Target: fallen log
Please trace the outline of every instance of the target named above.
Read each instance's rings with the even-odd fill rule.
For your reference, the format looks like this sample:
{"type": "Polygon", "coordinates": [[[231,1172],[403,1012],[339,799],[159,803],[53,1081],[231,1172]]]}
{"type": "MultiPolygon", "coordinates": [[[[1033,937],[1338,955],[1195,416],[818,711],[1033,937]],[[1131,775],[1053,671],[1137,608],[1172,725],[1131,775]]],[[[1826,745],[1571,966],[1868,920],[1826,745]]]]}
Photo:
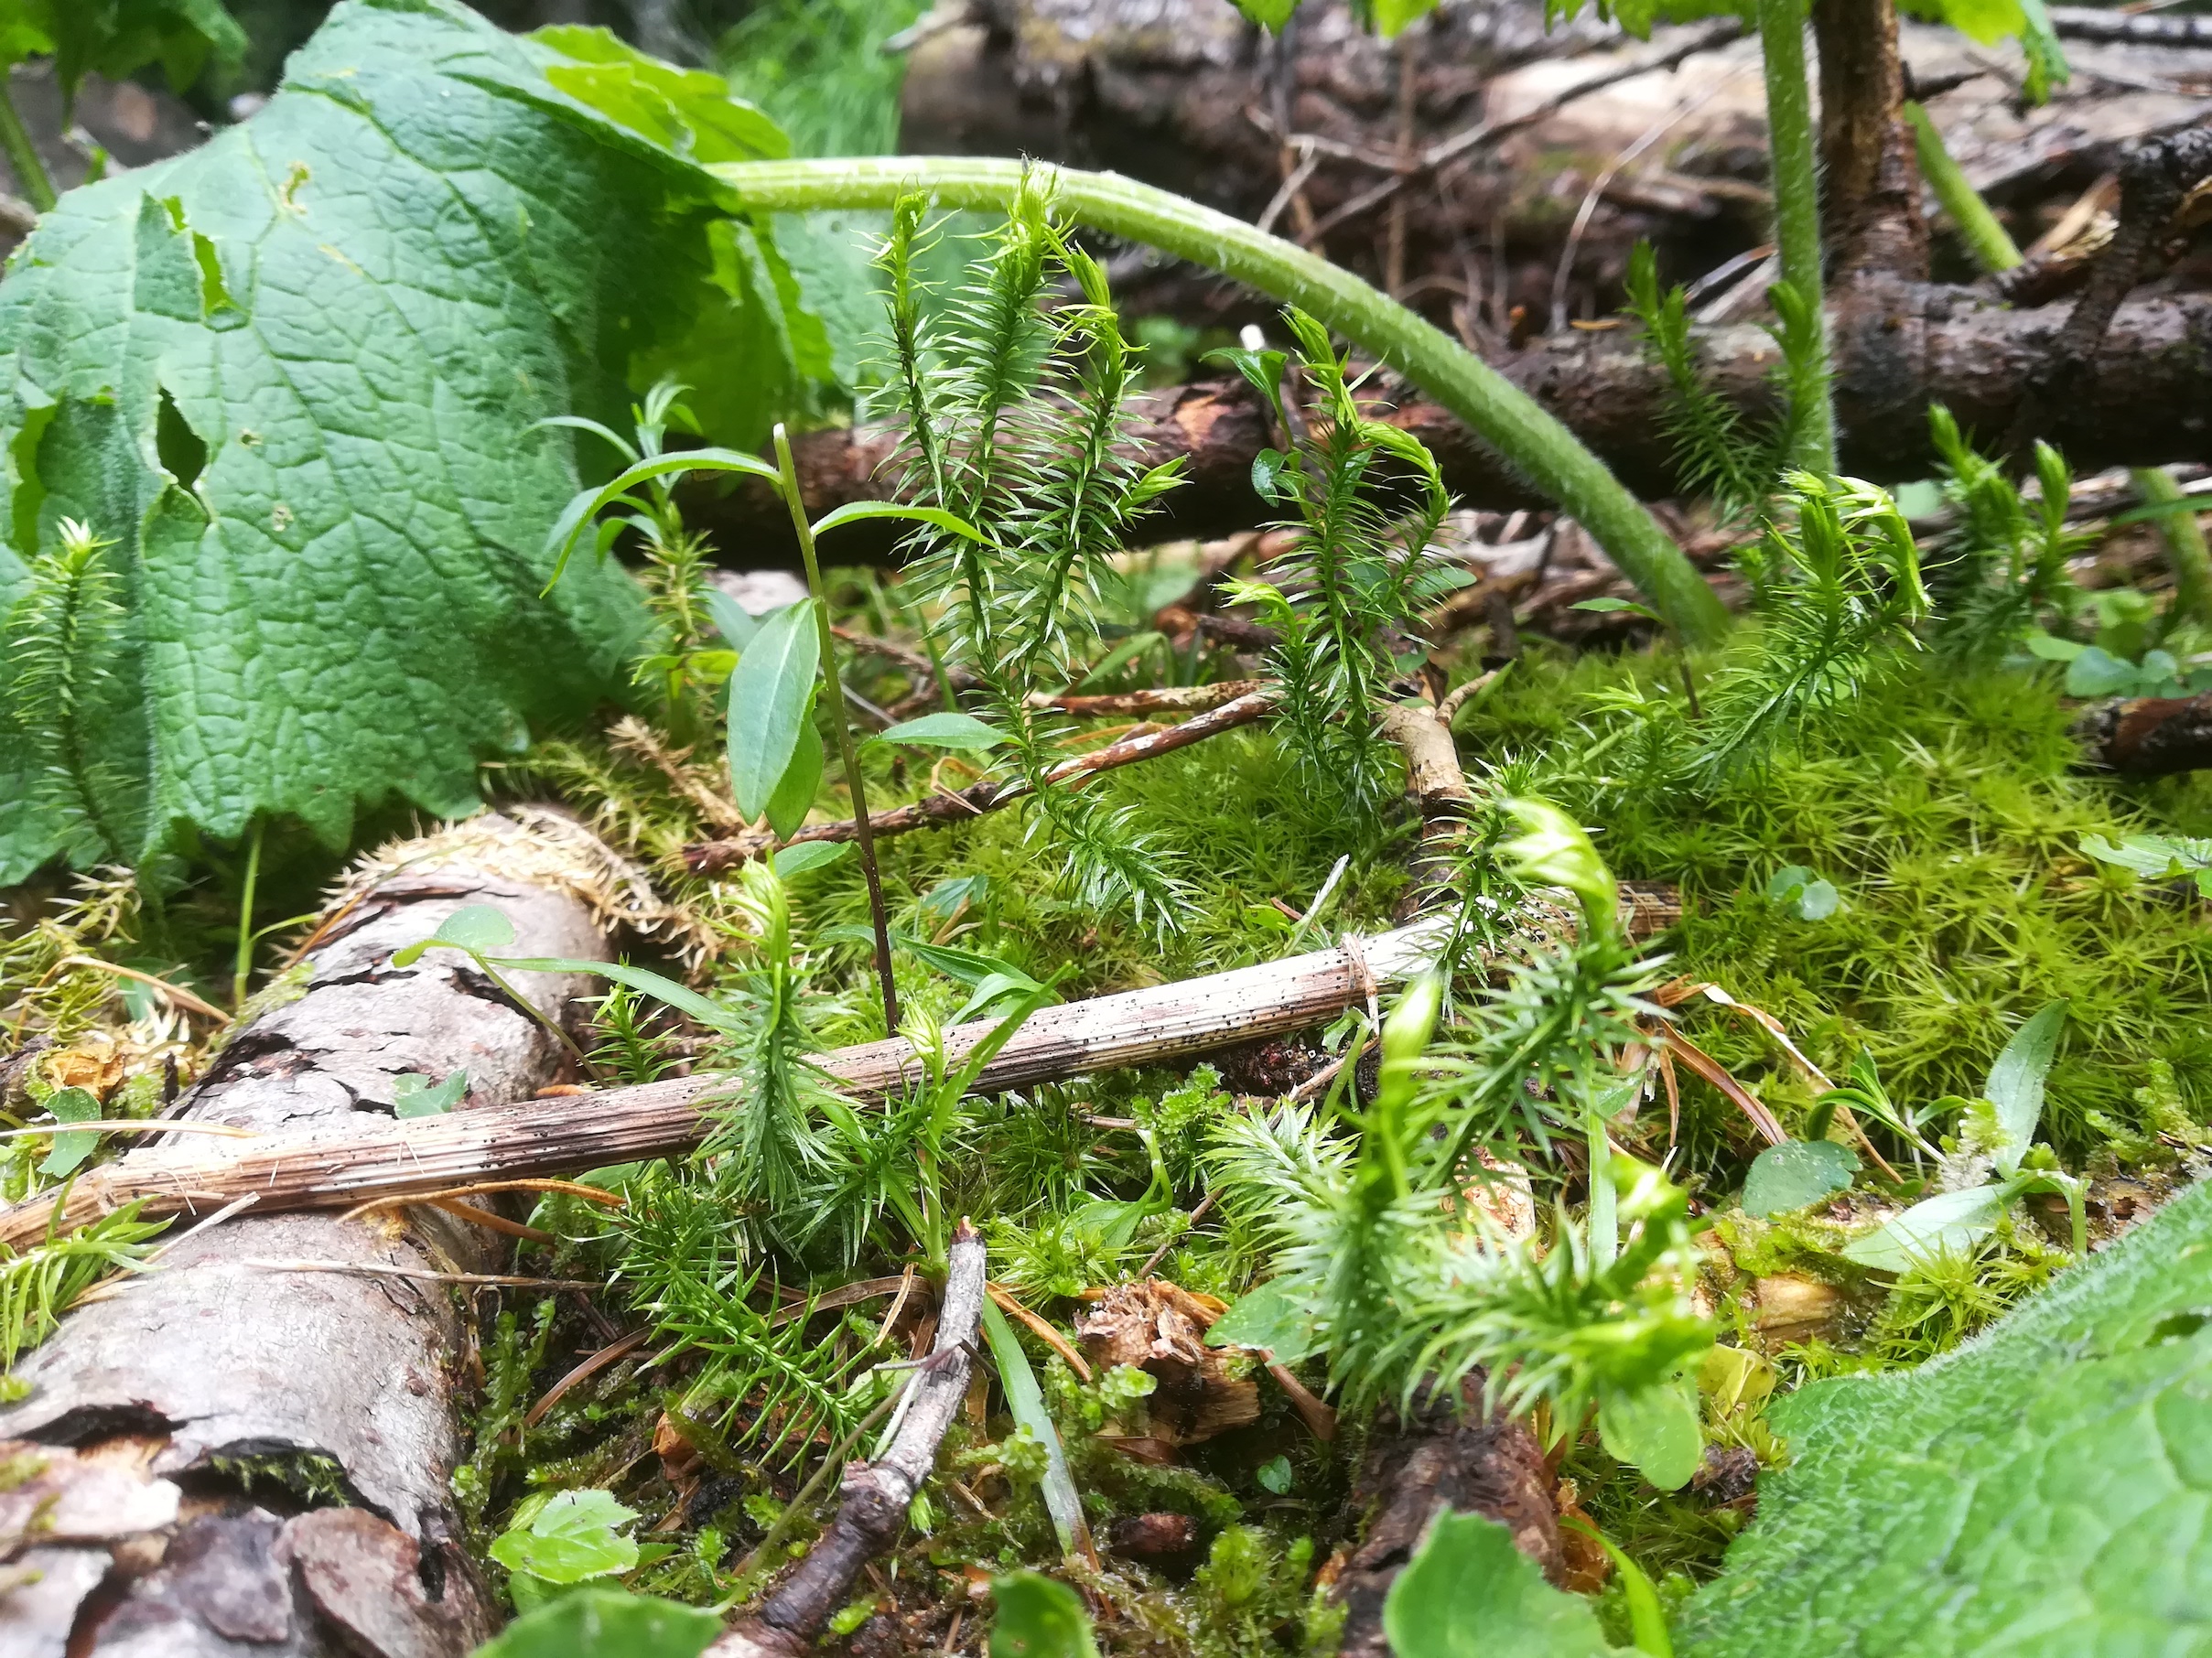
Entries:
{"type": "MultiPolygon", "coordinates": [[[[1550,29],[1538,0],[1449,0],[1392,46],[1361,27],[1348,0],[1308,0],[1282,36],[1271,39],[1221,0],[969,0],[962,25],[936,32],[909,54],[901,147],[919,154],[1019,155],[1128,174],[1306,242],[1432,314],[1495,340],[1514,332],[1514,309],[1543,321],[1579,199],[1596,194],[1569,270],[1575,317],[1602,313],[1614,303],[1628,246],[1640,235],[1657,242],[1664,270],[1685,281],[1768,239],[1764,102],[1756,41],[1727,17],[1630,38],[1586,8],[1573,23],[1550,29]],[[1665,140],[1626,155],[1662,124],[1665,140]]],[[[1993,55],[1954,30],[1908,20],[1898,33],[1904,59],[1938,127],[1976,188],[2005,208],[2084,187],[2137,139],[2201,117],[2212,102],[2156,43],[2075,21],[2074,78],[2040,108],[2018,100],[2012,51],[1993,55]]],[[[1191,267],[1131,257],[1116,273],[1128,305],[1232,325],[1265,318],[1266,307],[1191,267]]]]}
{"type": "MultiPolygon", "coordinates": [[[[0,1242],[16,1248],[138,1200],[146,1215],[203,1214],[251,1194],[254,1215],[432,1198],[487,1179],[553,1176],[685,1152],[698,1142],[732,1102],[732,1079],[710,1073],[545,1099],[489,1104],[439,1116],[268,1130],[250,1140],[152,1147],[86,1173],[64,1195],[49,1193],[0,1212],[0,1242]]],[[[1452,918],[1441,917],[1337,947],[1182,982],[1047,1007],[1031,1016],[978,1076],[974,1090],[988,1093],[1123,1066],[1179,1061],[1210,1051],[1302,1028],[1370,999],[1379,986],[1432,964],[1451,934],[1452,918]]],[[[822,1066],[852,1096],[880,1100],[921,1075],[911,1044],[899,1038],[831,1051],[822,1066]]],[[[981,1020],[945,1033],[953,1063],[996,1027],[981,1020]]],[[[203,1114],[222,1121],[219,1100],[203,1114]]]]}
{"type": "MultiPolygon", "coordinates": [[[[2014,311],[1969,288],[1872,280],[1831,310],[1842,468],[1852,475],[1890,482],[1929,476],[1939,461],[1929,441],[1926,406],[1940,402],[1991,447],[2004,439],[2066,321],[2068,305],[2014,311]]],[[[2095,370],[2081,395],[2048,411],[2039,435],[2056,445],[2081,475],[2107,468],[2200,460],[2212,423],[2212,294],[2144,296],[2121,307],[2095,352],[2095,370]]],[[[1494,366],[1565,423],[1633,490],[1652,500],[1677,494],[1680,482],[1665,418],[1670,399],[1664,376],[1641,354],[1628,330],[1576,333],[1495,361],[1494,366]]],[[[1163,498],[1160,537],[1228,532],[1263,513],[1249,482],[1252,459],[1274,442],[1262,410],[1241,384],[1212,380],[1147,394],[1138,402],[1129,448],[1147,464],[1181,458],[1187,482],[1163,498]]],[[[1421,438],[1436,455],[1447,485],[1469,505],[1506,509],[1547,504],[1450,414],[1423,398],[1377,384],[1372,412],[1421,438]]],[[[862,425],[811,433],[798,442],[799,478],[811,511],[880,496],[889,486],[879,472],[895,440],[884,428],[862,425]]],[[[1716,391],[1754,417],[1773,413],[1774,340],[1753,325],[1699,329],[1699,344],[1716,391]]],[[[784,512],[769,496],[740,490],[699,510],[724,545],[774,545],[784,512]]]]}
{"type": "MultiPolygon", "coordinates": [[[[256,1195],[236,1188],[249,1211],[178,1240],[144,1275],[123,1278],[70,1314],[51,1340],[17,1367],[30,1396],[0,1415],[0,1436],[61,1446],[192,1493],[180,1524],[157,1517],[38,1550],[49,1591],[1,1600],[0,1649],[9,1653],[254,1654],[334,1658],[362,1653],[457,1658],[490,1632],[493,1614],[466,1552],[448,1481],[464,1443],[449,1388],[465,1347],[462,1314],[437,1276],[499,1265],[501,1239],[440,1212],[350,1221],[323,1213],[260,1213],[256,1195]],[[296,1259],[342,1271],[281,1271],[296,1259]],[[327,1505],[297,1512],[310,1490],[327,1505]]],[[[465,904],[494,903],[513,921],[521,945],[548,954],[598,959],[607,948],[585,891],[607,877],[580,829],[566,843],[491,816],[401,849],[329,926],[308,958],[299,994],[241,1028],[179,1105],[185,1120],[241,1125],[281,1143],[349,1135],[354,1123],[390,1127],[398,1079],[467,1073],[466,1106],[438,1123],[500,1110],[527,1117],[530,1094],[560,1072],[566,1050],[543,1024],[451,952],[395,970],[389,957],[465,904]]],[[[577,975],[516,974],[513,984],[542,1012],[556,1014],[590,982],[577,975]]],[[[175,1154],[135,1152],[77,1182],[77,1189],[131,1181],[139,1159],[175,1154]]],[[[10,1234],[18,1250],[42,1241],[35,1226],[10,1234]]]]}

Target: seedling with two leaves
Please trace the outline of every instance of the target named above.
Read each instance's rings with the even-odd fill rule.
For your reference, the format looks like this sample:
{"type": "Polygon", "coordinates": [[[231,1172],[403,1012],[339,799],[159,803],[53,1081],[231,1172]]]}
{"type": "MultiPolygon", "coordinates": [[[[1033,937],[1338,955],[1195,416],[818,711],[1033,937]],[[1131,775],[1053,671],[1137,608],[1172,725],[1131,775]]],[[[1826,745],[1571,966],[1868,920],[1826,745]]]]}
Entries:
{"type": "MultiPolygon", "coordinates": [[[[612,505],[651,510],[634,492],[642,485],[664,506],[668,486],[678,476],[699,472],[739,475],[765,481],[787,503],[802,553],[811,596],[759,628],[743,650],[729,682],[728,748],[731,786],[741,815],[749,821],[765,815],[777,834],[787,837],[803,822],[821,784],[825,756],[814,716],[817,691],[825,690],[831,703],[831,724],[853,805],[855,836],[869,889],[886,1029],[896,1030],[899,1022],[887,920],[869,824],[865,786],[847,711],[816,551],[817,538],[850,523],[893,519],[922,524],[952,536],[980,543],[983,534],[964,518],[939,507],[878,501],[851,502],[811,522],[806,516],[787,432],[780,423],[773,431],[776,464],[739,451],[716,447],[643,455],[599,489],[578,490],[548,533],[547,549],[556,558],[548,590],[557,583],[585,530],[612,505]]],[[[891,740],[943,741],[933,731],[891,740]]],[[[978,734],[966,731],[964,746],[974,747],[978,734]]]]}

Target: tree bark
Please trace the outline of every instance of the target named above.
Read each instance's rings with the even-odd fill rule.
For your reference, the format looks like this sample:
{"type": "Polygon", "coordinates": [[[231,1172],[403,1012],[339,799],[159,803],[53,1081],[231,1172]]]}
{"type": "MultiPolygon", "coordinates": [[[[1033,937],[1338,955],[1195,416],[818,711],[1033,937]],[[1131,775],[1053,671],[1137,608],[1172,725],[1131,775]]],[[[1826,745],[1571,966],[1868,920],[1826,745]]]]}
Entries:
{"type": "MultiPolygon", "coordinates": [[[[69,1316],[54,1337],[18,1367],[33,1393],[0,1416],[0,1435],[77,1448],[187,1486],[195,1497],[183,1522],[108,1538],[58,1569],[73,1592],[45,1597],[35,1630],[8,1627],[10,1653],[225,1654],[457,1658],[490,1632],[490,1610],[459,1535],[449,1482],[463,1442],[451,1390],[463,1348],[463,1312],[444,1288],[374,1269],[480,1270],[498,1265],[501,1239],[435,1211],[351,1221],[319,1213],[258,1213],[259,1207],[176,1244],[143,1276],[124,1279],[69,1316]],[[282,1271],[286,1262],[338,1263],[368,1272],[282,1271]],[[323,1488],[316,1508],[281,1481],[323,1488]]],[[[505,911],[528,953],[599,959],[607,948],[584,892],[603,877],[578,851],[494,817],[400,849],[389,873],[340,912],[311,955],[300,994],[238,1031],[181,1104],[181,1117],[287,1136],[381,1124],[389,1128],[397,1078],[469,1076],[461,1121],[525,1101],[561,1070],[565,1051],[545,1028],[450,951],[394,970],[388,958],[464,905],[490,903],[505,911]]],[[[564,975],[515,974],[516,988],[556,1016],[588,981],[564,975]]],[[[81,1177],[78,1185],[123,1179],[177,1153],[150,1147],[81,1177]]]]}
{"type": "MultiPolygon", "coordinates": [[[[1883,482],[1928,476],[1937,463],[1925,413],[1931,401],[1944,404],[1991,448],[2005,437],[2068,318],[2064,305],[2013,311],[1969,288],[1880,281],[1859,285],[1830,310],[1843,470],[1883,482]]],[[[2212,424],[2212,294],[2150,296],[2121,306],[2094,353],[2095,370],[2081,395],[2050,408],[2039,432],[2065,452],[2077,471],[2201,459],[2212,424]]],[[[1499,360],[1500,369],[1565,423],[1640,494],[1663,499],[1679,488],[1665,422],[1668,388],[1624,330],[1574,334],[1499,360]]],[[[1130,447],[1149,462],[1182,458],[1188,476],[1146,528],[1157,539],[1246,528],[1267,513],[1250,487],[1251,460],[1273,441],[1263,411],[1240,383],[1210,380],[1145,395],[1138,404],[1130,447]]],[[[1471,506],[1506,508],[1546,504],[1456,419],[1426,400],[1377,388],[1376,414],[1416,434],[1436,453],[1448,485],[1471,506]]],[[[883,428],[862,426],[810,433],[798,445],[802,490],[815,512],[886,491],[877,474],[894,440],[883,428]]],[[[1771,413],[1775,344],[1763,328],[1743,325],[1699,330],[1699,342],[1717,390],[1755,416],[1771,413]]],[[[701,522],[728,548],[765,563],[788,536],[787,513],[767,493],[739,490],[718,502],[700,501],[701,522]]]]}
{"type": "Polygon", "coordinates": [[[2147,779],[2212,767],[2212,692],[2182,698],[2137,698],[2113,702],[2089,709],[2077,723],[2077,733],[2088,746],[2087,764],[2131,779],[2147,779]]]}
{"type": "Polygon", "coordinates": [[[1927,275],[1928,230],[1921,210],[1921,184],[1913,134],[1898,115],[1905,89],[1894,0],[1815,0],[1811,12],[1818,50],[1822,209],[1830,274],[1839,285],[1869,270],[1916,280],[1927,275]]]}

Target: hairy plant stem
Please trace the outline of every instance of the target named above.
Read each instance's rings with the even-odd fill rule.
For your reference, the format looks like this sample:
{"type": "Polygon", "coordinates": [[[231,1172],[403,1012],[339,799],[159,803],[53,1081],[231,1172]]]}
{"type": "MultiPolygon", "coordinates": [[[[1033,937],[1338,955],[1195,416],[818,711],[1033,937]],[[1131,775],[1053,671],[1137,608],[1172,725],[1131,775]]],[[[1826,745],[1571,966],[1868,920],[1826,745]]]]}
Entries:
{"type": "Polygon", "coordinates": [[[1919,102],[1907,101],[1900,106],[1904,117],[1913,129],[1920,170],[1943,210],[1959,233],[1976,264],[1987,274],[2011,269],[2021,264],[2023,256],[2009,233],[1980,198],[1943,144],[1940,134],[1919,102]]]}
{"type": "Polygon", "coordinates": [[[257,936],[253,926],[254,905],[264,844],[265,822],[256,816],[250,831],[247,858],[241,894],[233,982],[233,1008],[243,1007],[251,980],[254,944],[257,936]]]}
{"type": "MultiPolygon", "coordinates": [[[[1694,642],[1712,642],[1729,628],[1726,609],[1667,533],[1595,456],[1535,401],[1439,329],[1352,274],[1296,245],[1182,197],[1111,174],[1047,168],[1056,205],[1077,221],[1203,264],[1311,314],[1330,328],[1364,347],[1448,408],[1582,523],[1657,610],[1694,642]]],[[[836,207],[887,208],[909,191],[925,190],[945,208],[1004,209],[1029,168],[1004,159],[902,156],[725,164],[712,167],[750,210],[793,212],[836,207]]],[[[1801,114],[1804,99],[1801,47],[1798,60],[1801,114]]]]}
{"type": "Polygon", "coordinates": [[[50,177],[31,139],[16,108],[5,71],[0,70],[0,153],[5,153],[32,208],[41,214],[51,210],[57,203],[57,193],[50,177]]]}
{"type": "Polygon", "coordinates": [[[2175,584],[2168,621],[2189,620],[2212,626],[2212,554],[2196,512],[2179,505],[2188,499],[2166,468],[2146,468],[2131,470],[2131,478],[2146,506],[2177,508],[2161,515],[2158,523],[2175,584]]]}
{"type": "Polygon", "coordinates": [[[896,1035],[900,1024],[886,910],[865,795],[865,782],[857,761],[835,649],[825,587],[819,569],[815,540],[799,487],[792,448],[784,425],[778,422],[772,436],[783,490],[801,551],[818,629],[821,667],[830,705],[830,718],[853,806],[854,834],[868,889],[887,1035],[896,1035]]]}
{"type": "Polygon", "coordinates": [[[1823,369],[1821,394],[1799,414],[1799,446],[1795,463],[1825,476],[1836,470],[1836,447],[1832,398],[1827,388],[1829,350],[1823,308],[1822,249],[1813,112],[1804,47],[1805,11],[1801,0],[1757,0],[1764,78],[1775,226],[1782,279],[1798,291],[1812,317],[1823,318],[1819,356],[1823,369]]]}

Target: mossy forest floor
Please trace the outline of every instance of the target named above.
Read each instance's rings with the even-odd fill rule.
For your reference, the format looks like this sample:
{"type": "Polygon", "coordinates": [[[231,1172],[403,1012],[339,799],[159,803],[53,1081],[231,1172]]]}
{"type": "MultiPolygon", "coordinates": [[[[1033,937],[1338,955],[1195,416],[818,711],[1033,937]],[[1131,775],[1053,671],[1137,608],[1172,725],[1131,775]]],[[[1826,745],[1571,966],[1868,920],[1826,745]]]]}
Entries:
{"type": "MultiPolygon", "coordinates": [[[[2194,1127],[2212,1114],[2212,933],[2194,888],[2145,884],[2080,852],[2085,835],[2203,831],[2212,802],[2195,781],[2131,787],[2084,773],[2050,670],[1908,671],[1761,770],[1696,801],[1640,786],[1636,748],[1683,703],[1674,656],[1535,644],[1456,720],[1460,749],[1480,787],[1554,799],[1589,825],[1617,876],[1677,887],[1683,920],[1654,942],[1669,969],[1770,1014],[1829,1079],[1868,1060],[1894,1100],[1971,1096],[2017,1022],[2056,997],[2071,1008],[2043,1124],[2063,1163],[2092,1177],[2092,1215],[2103,1233],[2193,1159],[2194,1127]],[[1832,885],[1838,902],[1816,920],[1773,879],[1792,866],[1832,885]]],[[[547,1491],[603,1489],[637,1512],[634,1588],[714,1605],[746,1588],[734,1574],[829,1448],[828,1427],[779,1435],[816,1391],[849,1383],[863,1354],[912,1336],[913,1316],[881,1293],[775,1327],[755,1317],[764,1352],[737,1363],[624,1273],[624,1232],[586,1203],[553,1196],[530,1219],[561,1242],[521,1246],[519,1272],[610,1280],[600,1297],[482,1292],[472,1450],[455,1484],[485,1546],[547,1491]],[[662,1336],[544,1402],[576,1365],[648,1318],[662,1336]]],[[[986,953],[1080,997],[1246,964],[1392,921],[1418,826],[1406,810],[1365,834],[1315,802],[1265,727],[1232,733],[1098,781],[1187,884],[1189,908],[1166,934],[1085,909],[1054,886],[1055,859],[1018,809],[881,845],[893,928],[934,944],[986,953]],[[1344,859],[1328,914],[1301,934],[1300,919],[1344,859]]],[[[1586,1513],[1676,1596],[1714,1572],[1748,1511],[1750,1472],[1784,1453],[1760,1420],[1765,1392],[1848,1370],[1914,1363],[1957,1344],[2066,1265],[2064,1213],[2023,1209],[1984,1245],[1883,1281],[1833,1254],[1844,1210],[1770,1225],[1743,1216],[1735,1196],[1762,1142],[1724,1093],[1682,1071],[1677,1101],[1654,1089],[1621,1142],[1689,1184],[1708,1265],[1702,1293],[1743,1373],[1708,1399],[1712,1477],[1660,1494],[1583,1435],[1555,1452],[1568,1512],[1586,1513]]],[[[1356,1541],[1363,1427],[1349,1413],[1333,1444],[1314,1437],[1280,1386],[1262,1381],[1257,1420],[1179,1448],[1133,1444],[1117,1372],[1085,1383],[1034,1332],[1024,1333],[1102,1549],[1100,1640],[1116,1650],[1239,1655],[1328,1645],[1330,1560],[1356,1541]]],[[[944,1169],[946,1208],[986,1227],[992,1278],[1066,1340],[1093,1289],[1142,1271],[1228,1302],[1266,1274],[1266,1248],[1249,1215],[1209,1200],[1201,1152],[1211,1125],[1312,1068],[1337,1031],[1190,1070],[1101,1075],[987,1104],[944,1169]]],[[[1061,1559],[1038,1490],[1038,1448],[979,1383],[904,1540],[835,1626],[855,1653],[977,1650],[992,1573],[1061,1559]]],[[[688,918],[692,964],[703,984],[749,972],[744,930],[725,889],[671,872],[704,827],[664,769],[587,733],[547,744],[491,779],[494,792],[561,800],[654,869],[688,918]]],[[[788,881],[793,940],[825,1047],[880,1037],[861,874],[850,857],[788,881]]],[[[1752,1020],[1695,996],[1681,1010],[1684,1029],[1797,1134],[1818,1093],[1784,1046],[1752,1020]]],[[[806,1245],[720,1257],[712,1296],[756,1305],[902,1272],[901,1259],[806,1245]]],[[[609,1081],[643,1080],[692,1060],[697,1038],[625,992],[602,1010],[598,1060],[609,1081]]],[[[897,983],[909,1014],[949,1020],[970,987],[903,951],[897,983]]],[[[967,778],[873,748],[867,762],[878,806],[967,778]]],[[[130,1011],[86,994],[63,1033],[81,1055],[103,1051],[101,1021],[130,1011]]],[[[1537,1200],[1580,1202],[1570,1158],[1537,1176],[1537,1200]]],[[[656,1222],[675,1238],[693,1217],[671,1183],[656,1222]]],[[[821,1515],[808,1510],[777,1545],[803,1550],[821,1515]]],[[[889,666],[859,690],[888,703],[903,686],[889,666]]],[[[1582,1588],[1605,1582],[1602,1559],[1575,1556],[1582,1588]]],[[[140,1042],[142,1080],[176,1046],[140,1042]]]]}

